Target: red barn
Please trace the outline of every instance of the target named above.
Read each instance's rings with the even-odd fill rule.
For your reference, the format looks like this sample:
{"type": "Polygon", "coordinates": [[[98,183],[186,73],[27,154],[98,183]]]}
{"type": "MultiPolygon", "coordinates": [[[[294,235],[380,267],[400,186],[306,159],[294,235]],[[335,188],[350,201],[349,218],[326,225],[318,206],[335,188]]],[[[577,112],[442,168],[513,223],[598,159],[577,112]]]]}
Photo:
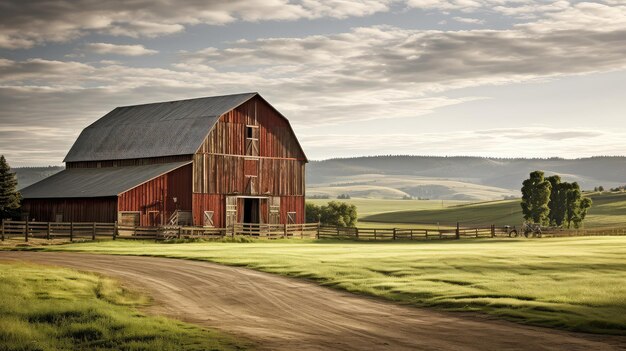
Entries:
{"type": "Polygon", "coordinates": [[[122,107],[118,107],[83,130],[65,158],[66,169],[22,190],[25,211],[29,218],[39,221],[112,222],[150,226],[173,223],[220,227],[227,227],[237,223],[304,223],[305,169],[306,157],[287,119],[256,92],[122,107]]]}

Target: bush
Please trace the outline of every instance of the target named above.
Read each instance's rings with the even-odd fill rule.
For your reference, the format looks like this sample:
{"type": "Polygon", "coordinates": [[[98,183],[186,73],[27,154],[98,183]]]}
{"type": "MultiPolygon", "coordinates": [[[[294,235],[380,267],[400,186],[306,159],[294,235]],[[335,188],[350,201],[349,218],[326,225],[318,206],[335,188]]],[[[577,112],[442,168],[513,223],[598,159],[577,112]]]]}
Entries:
{"type": "Polygon", "coordinates": [[[310,203],[306,203],[306,222],[311,223],[319,222],[324,225],[331,225],[343,227],[354,227],[358,218],[357,213],[357,209],[355,205],[346,203],[345,202],[331,201],[326,205],[320,206],[310,203]]]}

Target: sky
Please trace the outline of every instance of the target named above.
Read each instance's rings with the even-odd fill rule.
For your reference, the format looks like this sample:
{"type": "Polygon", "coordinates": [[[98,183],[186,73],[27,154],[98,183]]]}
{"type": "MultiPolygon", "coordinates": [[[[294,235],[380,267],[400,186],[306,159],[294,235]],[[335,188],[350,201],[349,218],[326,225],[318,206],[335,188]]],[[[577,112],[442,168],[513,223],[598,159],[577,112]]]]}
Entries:
{"type": "Polygon", "coordinates": [[[214,1],[186,0],[28,0],[3,0],[0,4],[0,151],[13,167],[59,165],[81,130],[117,106],[257,91],[289,119],[309,159],[392,154],[507,157],[555,157],[574,158],[601,155],[626,155],[626,0],[570,1],[562,0],[247,0],[214,1]]]}

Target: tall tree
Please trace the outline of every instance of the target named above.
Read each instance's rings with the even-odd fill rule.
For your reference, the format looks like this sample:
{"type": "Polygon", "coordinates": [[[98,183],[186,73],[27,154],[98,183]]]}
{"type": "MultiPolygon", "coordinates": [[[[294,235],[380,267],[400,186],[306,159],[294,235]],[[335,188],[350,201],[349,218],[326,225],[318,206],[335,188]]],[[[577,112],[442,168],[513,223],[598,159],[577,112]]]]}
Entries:
{"type": "Polygon", "coordinates": [[[581,198],[579,213],[574,222],[575,227],[578,229],[584,220],[587,214],[588,209],[591,207],[592,203],[593,203],[591,199],[586,197],[581,198]]]}
{"type": "Polygon", "coordinates": [[[550,182],[551,186],[551,190],[549,202],[548,206],[550,211],[549,210],[548,220],[551,225],[555,225],[560,226],[562,223],[565,216],[565,210],[564,203],[560,199],[564,187],[559,175],[554,175],[546,178],[546,180],[550,182]]]}
{"type": "Polygon", "coordinates": [[[581,207],[582,195],[580,188],[577,182],[573,182],[575,183],[571,183],[567,190],[566,197],[565,195],[566,201],[565,205],[566,211],[566,215],[567,227],[570,228],[573,221],[576,227],[583,221],[580,218],[581,207]]]}
{"type": "Polygon", "coordinates": [[[18,210],[20,206],[21,197],[17,189],[17,180],[15,174],[11,170],[5,158],[2,154],[0,157],[0,218],[4,219],[18,216],[18,210]]]}
{"type": "Polygon", "coordinates": [[[521,205],[523,213],[525,219],[534,223],[543,224],[547,223],[550,210],[548,205],[550,200],[551,190],[551,185],[549,181],[544,178],[544,172],[540,171],[535,171],[530,173],[530,177],[523,182],[522,193],[522,200],[521,205]]]}

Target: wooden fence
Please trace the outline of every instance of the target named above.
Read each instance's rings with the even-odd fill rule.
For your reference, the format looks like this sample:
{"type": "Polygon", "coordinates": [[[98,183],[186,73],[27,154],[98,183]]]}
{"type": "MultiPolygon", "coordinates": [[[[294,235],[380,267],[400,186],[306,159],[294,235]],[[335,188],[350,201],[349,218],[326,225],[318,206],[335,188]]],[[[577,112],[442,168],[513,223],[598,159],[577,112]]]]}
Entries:
{"type": "Polygon", "coordinates": [[[393,228],[374,228],[354,227],[350,228],[340,227],[320,226],[318,238],[327,239],[343,239],[366,240],[437,240],[450,239],[473,238],[490,238],[498,236],[508,236],[507,228],[492,226],[482,226],[469,228],[458,226],[453,229],[425,228],[415,229],[393,228]]]}
{"type": "Polygon", "coordinates": [[[210,239],[239,236],[238,235],[262,238],[317,238],[319,225],[315,223],[311,224],[253,224],[241,223],[229,228],[175,226],[147,227],[118,225],[118,223],[76,223],[9,221],[3,221],[0,232],[1,240],[20,238],[27,242],[31,239],[60,239],[72,241],[77,240],[116,239],[146,239],[157,240],[202,238],[210,239]]]}
{"type": "MultiPolygon", "coordinates": [[[[228,228],[177,226],[176,225],[156,227],[124,226],[117,223],[70,223],[10,221],[4,220],[1,227],[1,240],[20,238],[27,242],[31,239],[93,240],[100,239],[140,239],[161,240],[202,238],[203,239],[217,239],[226,237],[245,236],[264,239],[291,238],[342,239],[361,240],[444,240],[470,238],[508,237],[511,228],[492,226],[461,227],[458,222],[456,228],[451,229],[429,228],[410,229],[398,228],[382,228],[321,226],[317,223],[299,224],[262,224],[240,223],[228,228]]],[[[626,235],[626,229],[616,229],[611,231],[561,230],[541,233],[543,237],[597,235],[626,235]]]]}

